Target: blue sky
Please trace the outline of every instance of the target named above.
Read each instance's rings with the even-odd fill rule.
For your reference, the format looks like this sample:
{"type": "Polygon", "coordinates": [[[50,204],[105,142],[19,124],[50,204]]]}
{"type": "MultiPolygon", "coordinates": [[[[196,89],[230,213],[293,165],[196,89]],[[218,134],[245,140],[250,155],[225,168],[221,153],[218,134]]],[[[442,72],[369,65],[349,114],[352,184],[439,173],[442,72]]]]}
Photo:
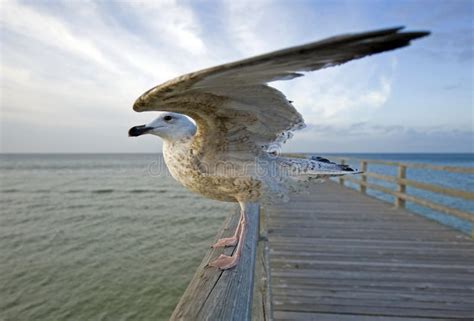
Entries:
{"type": "Polygon", "coordinates": [[[410,47],[348,63],[342,66],[318,71],[288,82],[277,82],[273,85],[283,91],[303,115],[308,126],[287,143],[286,151],[339,152],[473,152],[474,115],[473,98],[473,34],[474,2],[458,0],[448,1],[423,0],[418,1],[244,1],[2,1],[0,18],[1,60],[1,152],[155,152],[161,150],[161,142],[155,137],[127,138],[128,127],[147,122],[156,116],[152,113],[134,113],[131,108],[134,100],[147,89],[181,74],[277,49],[300,44],[339,34],[404,25],[410,30],[431,30],[432,36],[414,42],[410,47]]]}

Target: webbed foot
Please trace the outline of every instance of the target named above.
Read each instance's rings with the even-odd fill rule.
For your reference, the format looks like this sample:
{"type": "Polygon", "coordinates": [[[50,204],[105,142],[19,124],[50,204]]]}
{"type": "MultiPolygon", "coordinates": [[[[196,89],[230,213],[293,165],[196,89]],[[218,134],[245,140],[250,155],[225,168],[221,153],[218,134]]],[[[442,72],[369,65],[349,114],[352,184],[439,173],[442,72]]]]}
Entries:
{"type": "Polygon", "coordinates": [[[216,243],[211,246],[212,248],[225,247],[235,246],[236,245],[238,240],[237,239],[236,237],[231,237],[227,238],[223,238],[219,239],[216,243]]]}
{"type": "Polygon", "coordinates": [[[222,270],[226,270],[231,268],[237,265],[239,257],[235,255],[233,256],[229,256],[221,254],[217,259],[209,263],[209,266],[214,267],[216,267],[222,270]]]}

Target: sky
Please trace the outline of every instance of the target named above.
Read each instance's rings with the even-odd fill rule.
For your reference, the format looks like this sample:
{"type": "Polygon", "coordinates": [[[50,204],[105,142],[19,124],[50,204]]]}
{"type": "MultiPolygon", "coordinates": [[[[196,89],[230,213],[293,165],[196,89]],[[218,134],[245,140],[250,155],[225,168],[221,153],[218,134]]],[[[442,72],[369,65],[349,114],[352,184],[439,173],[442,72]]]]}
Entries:
{"type": "Polygon", "coordinates": [[[408,30],[429,30],[433,35],[413,42],[410,47],[350,62],[341,66],[317,71],[297,79],[271,83],[286,94],[305,119],[308,126],[285,145],[284,151],[324,152],[474,152],[473,62],[474,2],[461,0],[443,1],[432,0],[290,1],[171,1],[13,1],[1,0],[0,5],[0,98],[1,104],[0,153],[123,153],[160,152],[162,144],[159,138],[152,136],[129,138],[127,132],[130,127],[149,122],[157,113],[136,113],[131,110],[134,100],[149,88],[182,74],[255,55],[336,35],[397,26],[406,26],[408,30]]]}

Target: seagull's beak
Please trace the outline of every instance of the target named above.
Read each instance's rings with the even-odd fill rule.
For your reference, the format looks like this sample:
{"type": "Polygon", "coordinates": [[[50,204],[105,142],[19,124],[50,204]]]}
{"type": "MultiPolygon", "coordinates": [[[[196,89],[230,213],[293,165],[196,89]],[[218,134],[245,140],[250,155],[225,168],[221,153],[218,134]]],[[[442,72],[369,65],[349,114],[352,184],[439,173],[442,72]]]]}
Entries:
{"type": "Polygon", "coordinates": [[[145,125],[139,125],[141,126],[136,126],[129,129],[128,134],[131,137],[136,137],[145,134],[153,129],[153,127],[149,127],[145,125]]]}

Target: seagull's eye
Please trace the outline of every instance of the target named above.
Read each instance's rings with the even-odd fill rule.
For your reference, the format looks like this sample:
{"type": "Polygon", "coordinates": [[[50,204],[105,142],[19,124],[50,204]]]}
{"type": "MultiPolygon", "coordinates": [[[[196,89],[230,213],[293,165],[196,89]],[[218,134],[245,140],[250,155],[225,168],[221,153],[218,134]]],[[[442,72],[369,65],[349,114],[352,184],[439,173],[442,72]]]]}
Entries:
{"type": "Polygon", "coordinates": [[[163,120],[164,118],[164,122],[165,120],[167,122],[171,120],[172,118],[173,117],[169,115],[165,115],[167,116],[164,116],[163,120]]]}

